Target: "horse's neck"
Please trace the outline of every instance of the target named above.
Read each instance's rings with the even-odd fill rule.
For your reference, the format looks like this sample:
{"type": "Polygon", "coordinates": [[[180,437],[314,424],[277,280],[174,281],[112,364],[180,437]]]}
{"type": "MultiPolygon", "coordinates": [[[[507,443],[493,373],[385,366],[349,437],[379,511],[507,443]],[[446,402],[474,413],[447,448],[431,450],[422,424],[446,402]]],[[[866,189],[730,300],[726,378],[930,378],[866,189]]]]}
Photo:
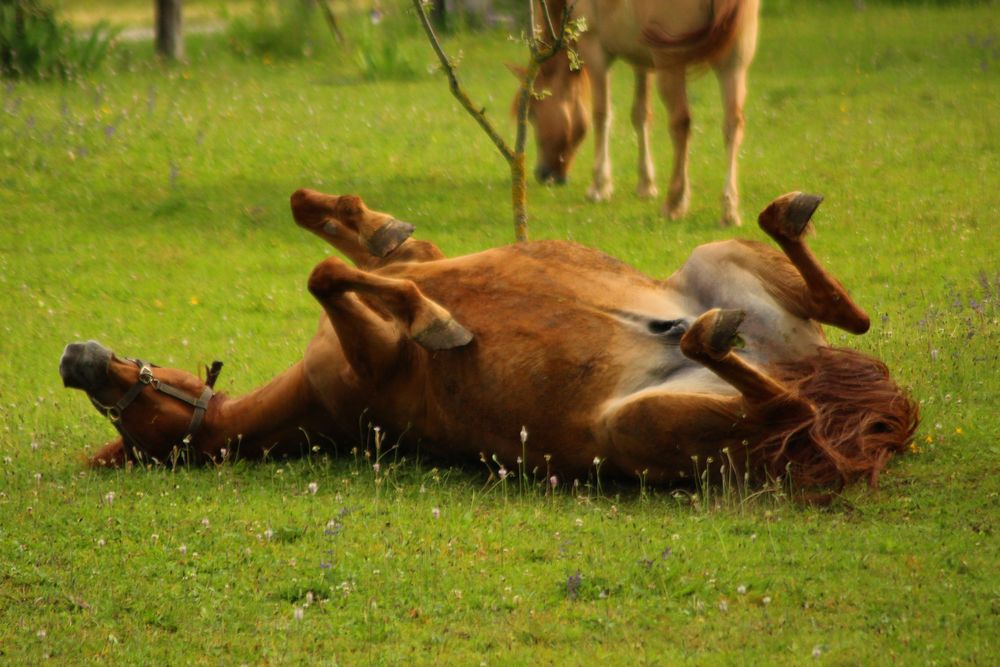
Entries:
{"type": "Polygon", "coordinates": [[[221,441],[220,446],[234,445],[238,440],[242,447],[260,447],[269,448],[288,439],[300,437],[299,431],[316,407],[311,390],[306,380],[303,361],[299,361],[265,385],[243,396],[225,400],[211,419],[211,427],[221,441]]]}

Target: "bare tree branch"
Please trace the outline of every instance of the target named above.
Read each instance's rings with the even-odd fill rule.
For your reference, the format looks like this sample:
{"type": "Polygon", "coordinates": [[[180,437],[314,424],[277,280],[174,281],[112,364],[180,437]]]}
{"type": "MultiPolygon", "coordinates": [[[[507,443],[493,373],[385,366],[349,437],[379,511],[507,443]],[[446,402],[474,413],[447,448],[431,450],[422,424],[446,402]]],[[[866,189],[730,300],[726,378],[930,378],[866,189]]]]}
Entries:
{"type": "Polygon", "coordinates": [[[344,46],[346,41],[340,29],[335,15],[327,0],[316,0],[323,14],[328,26],[337,42],[340,46],[344,46]]]}
{"type": "Polygon", "coordinates": [[[558,33],[554,28],[546,0],[539,0],[547,29],[552,38],[552,44],[547,44],[536,33],[535,9],[533,0],[529,0],[529,11],[531,18],[531,31],[526,41],[531,55],[527,70],[522,79],[518,94],[515,144],[512,150],[486,116],[484,110],[474,105],[458,79],[454,65],[445,52],[434,30],[421,0],[413,0],[413,4],[426,34],[449,82],[449,87],[453,95],[482,128],[507,162],[511,172],[511,192],[516,241],[526,241],[528,237],[527,222],[527,177],[525,165],[525,147],[527,139],[527,120],[531,99],[535,94],[533,84],[542,64],[554,56],[565,47],[567,39],[573,39],[576,31],[568,29],[572,6],[565,8],[561,17],[558,33]]]}
{"type": "Polygon", "coordinates": [[[444,50],[432,27],[421,0],[412,0],[425,32],[448,78],[451,92],[488,135],[506,161],[511,164],[514,160],[514,153],[487,118],[483,109],[476,108],[459,81],[453,65],[444,50]]]}

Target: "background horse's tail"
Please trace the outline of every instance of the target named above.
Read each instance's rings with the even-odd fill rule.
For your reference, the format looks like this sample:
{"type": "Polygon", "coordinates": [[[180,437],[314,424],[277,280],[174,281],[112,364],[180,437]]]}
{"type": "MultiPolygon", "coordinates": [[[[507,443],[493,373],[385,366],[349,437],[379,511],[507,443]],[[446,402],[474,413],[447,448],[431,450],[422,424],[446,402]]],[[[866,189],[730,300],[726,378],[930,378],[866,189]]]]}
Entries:
{"type": "Polygon", "coordinates": [[[642,32],[642,38],[649,47],[663,50],[667,56],[679,65],[692,65],[715,61],[729,51],[739,33],[746,17],[748,3],[744,0],[717,0],[713,4],[709,23],[704,27],[694,31],[678,35],[670,35],[655,23],[644,28],[642,32]]]}
{"type": "Polygon", "coordinates": [[[903,452],[913,436],[919,421],[917,404],[905,394],[891,377],[885,363],[856,351],[840,348],[820,348],[816,355],[800,361],[781,364],[772,369],[776,377],[792,392],[812,402],[816,407],[815,415],[782,425],[777,432],[755,447],[754,455],[762,460],[771,476],[785,475],[786,468],[797,487],[839,487],[864,477],[873,488],[877,483],[879,474],[894,454],[903,452]]]}

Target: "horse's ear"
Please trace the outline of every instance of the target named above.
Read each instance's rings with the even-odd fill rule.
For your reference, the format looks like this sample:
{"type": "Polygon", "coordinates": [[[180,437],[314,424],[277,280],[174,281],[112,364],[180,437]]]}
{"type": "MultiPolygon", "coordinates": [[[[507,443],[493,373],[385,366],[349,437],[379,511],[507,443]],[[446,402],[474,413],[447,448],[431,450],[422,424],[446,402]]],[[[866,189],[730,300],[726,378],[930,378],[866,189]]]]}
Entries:
{"type": "Polygon", "coordinates": [[[516,77],[518,81],[523,81],[527,76],[527,68],[509,63],[505,63],[505,67],[516,77]]]}
{"type": "Polygon", "coordinates": [[[212,362],[211,366],[206,366],[206,380],[205,382],[208,387],[213,388],[216,381],[223,367],[223,362],[217,360],[212,362]]]}

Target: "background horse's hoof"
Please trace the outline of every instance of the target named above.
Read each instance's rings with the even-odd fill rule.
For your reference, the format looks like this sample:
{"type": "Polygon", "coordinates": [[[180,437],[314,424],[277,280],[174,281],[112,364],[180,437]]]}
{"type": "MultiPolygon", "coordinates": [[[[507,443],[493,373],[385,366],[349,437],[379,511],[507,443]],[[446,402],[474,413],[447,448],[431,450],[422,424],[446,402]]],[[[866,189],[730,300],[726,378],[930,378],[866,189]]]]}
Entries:
{"type": "Polygon", "coordinates": [[[614,189],[612,184],[608,183],[602,185],[592,184],[588,189],[586,195],[587,199],[592,202],[606,202],[611,200],[614,189]]]}
{"type": "Polygon", "coordinates": [[[636,189],[636,196],[641,199],[651,199],[655,198],[659,195],[659,191],[655,183],[640,183],[636,189]]]}
{"type": "Polygon", "coordinates": [[[742,221],[738,212],[732,211],[723,212],[722,218],[720,220],[720,226],[724,228],[737,227],[742,226],[742,221]]]}

